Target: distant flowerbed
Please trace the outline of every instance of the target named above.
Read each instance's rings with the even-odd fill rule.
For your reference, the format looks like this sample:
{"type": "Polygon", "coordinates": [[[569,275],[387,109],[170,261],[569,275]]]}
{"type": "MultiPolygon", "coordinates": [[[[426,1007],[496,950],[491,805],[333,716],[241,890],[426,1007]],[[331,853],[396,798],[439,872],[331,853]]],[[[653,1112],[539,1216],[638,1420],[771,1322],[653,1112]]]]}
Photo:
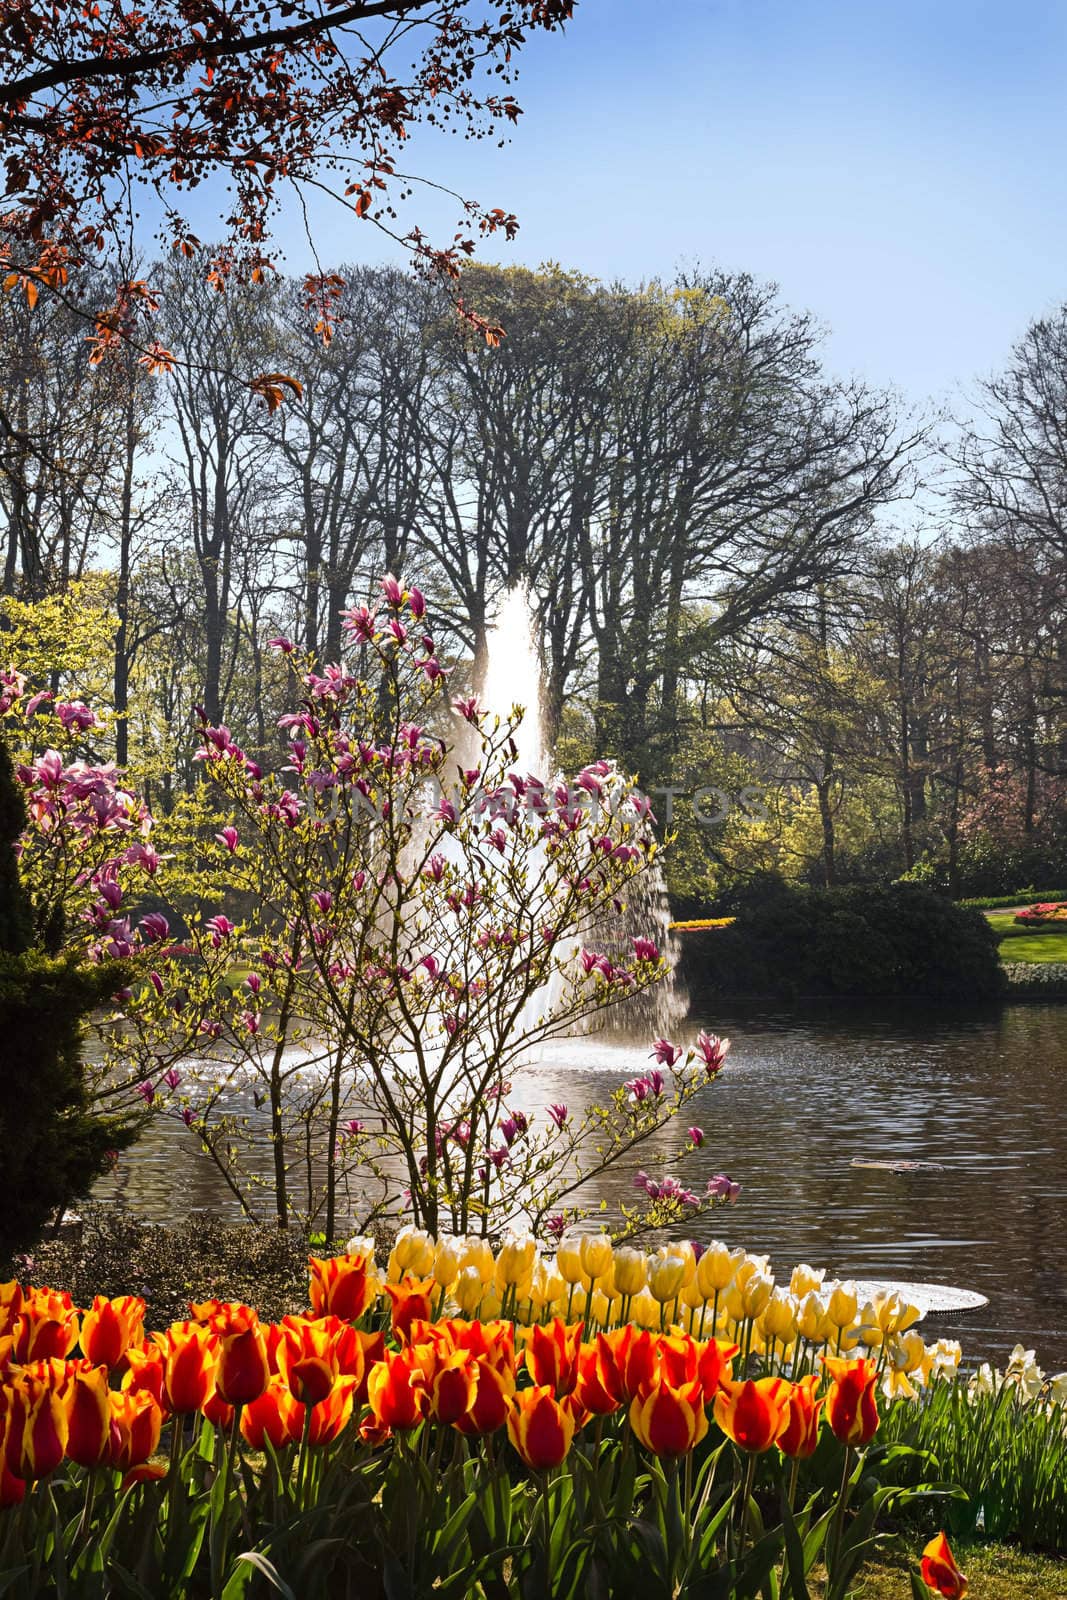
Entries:
{"type": "Polygon", "coordinates": [[[691,919],[674,921],[670,925],[671,931],[682,932],[690,932],[721,928],[731,926],[737,919],[732,916],[717,918],[691,919]]]}
{"type": "Polygon", "coordinates": [[[1015,923],[1028,927],[1061,924],[1067,926],[1067,901],[1051,901],[1032,904],[1016,915],[1013,919],[1015,923]]]}
{"type": "MultiPolygon", "coordinates": [[[[778,1288],[764,1259],[722,1246],[668,1245],[649,1255],[596,1234],[565,1237],[548,1261],[530,1237],[508,1237],[495,1253],[483,1239],[439,1240],[407,1228],[380,1274],[370,1240],[352,1240],[345,1256],[310,1260],[310,1310],[266,1324],[251,1306],[214,1300],[191,1304],[191,1318],[146,1336],[138,1297],[98,1298],[82,1313],[64,1292],[0,1285],[0,1506],[7,1507],[5,1594],[109,1592],[103,1578],[137,1568],[141,1594],[170,1595],[273,1592],[468,1595],[482,1573],[511,1571],[500,1594],[703,1593],[709,1571],[721,1573],[721,1595],[756,1594],[773,1568],[793,1594],[817,1558],[829,1568],[828,1595],[843,1597],[866,1550],[877,1512],[926,1492],[896,1485],[869,1493],[867,1453],[880,1428],[879,1396],[909,1396],[956,1373],[960,1348],[944,1340],[928,1347],[913,1328],[919,1311],[894,1294],[861,1304],[853,1287],[801,1266],[778,1288]],[[798,1473],[818,1453],[821,1484],[797,1501],[798,1473]],[[752,1496],[768,1489],[775,1516],[765,1521],[752,1496]]],[[[924,1552],[923,1579],[940,1594],[961,1596],[967,1587],[941,1535],[924,1552]]]]}

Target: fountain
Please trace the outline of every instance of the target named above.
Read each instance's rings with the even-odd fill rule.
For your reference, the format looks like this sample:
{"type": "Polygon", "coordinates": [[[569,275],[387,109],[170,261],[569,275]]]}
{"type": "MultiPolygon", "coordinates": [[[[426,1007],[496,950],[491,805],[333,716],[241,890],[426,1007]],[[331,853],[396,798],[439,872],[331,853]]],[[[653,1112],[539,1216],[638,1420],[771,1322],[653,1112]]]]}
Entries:
{"type": "MultiPolygon", "coordinates": [[[[658,859],[634,880],[621,914],[602,913],[583,933],[586,942],[624,965],[632,958],[632,937],[652,936],[671,968],[667,979],[629,1000],[606,1009],[589,1020],[588,1027],[617,1036],[666,1036],[686,1018],[687,998],[677,970],[681,948],[670,928],[670,907],[664,878],[658,859]]],[[[540,703],[540,687],[543,675],[529,588],[520,583],[507,590],[488,638],[487,661],[480,699],[485,709],[504,720],[516,704],[523,708],[522,720],[515,732],[516,766],[523,774],[531,772],[544,777],[551,757],[547,749],[540,703]]]]}

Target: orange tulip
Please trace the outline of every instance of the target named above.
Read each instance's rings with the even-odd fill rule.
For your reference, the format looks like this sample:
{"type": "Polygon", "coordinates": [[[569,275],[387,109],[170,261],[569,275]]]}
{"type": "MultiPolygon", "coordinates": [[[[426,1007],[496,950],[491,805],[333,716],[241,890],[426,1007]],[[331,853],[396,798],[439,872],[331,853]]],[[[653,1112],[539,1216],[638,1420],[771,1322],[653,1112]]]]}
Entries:
{"type": "Polygon", "coordinates": [[[557,1401],[550,1386],[546,1385],[520,1391],[511,1398],[507,1420],[508,1433],[512,1444],[523,1461],[531,1470],[545,1471],[560,1465],[569,1452],[576,1428],[574,1408],[567,1400],[557,1401]]]}
{"type": "Polygon", "coordinates": [[[68,1435],[66,1445],[67,1458],[80,1466],[91,1468],[101,1464],[109,1454],[111,1421],[107,1370],[105,1366],[98,1366],[87,1371],[74,1370],[69,1376],[62,1392],[67,1416],[68,1435]]]}
{"type": "Polygon", "coordinates": [[[5,1455],[7,1468],[16,1477],[28,1480],[45,1476],[56,1468],[63,1458],[68,1436],[67,1414],[59,1387],[52,1380],[17,1373],[4,1387],[2,1404],[6,1420],[5,1455]]]}
{"type": "Polygon", "coordinates": [[[479,1321],[470,1322],[454,1319],[440,1325],[448,1328],[453,1348],[464,1351],[501,1372],[514,1377],[515,1368],[514,1326],[511,1322],[495,1321],[483,1323],[479,1321]]]}
{"type": "Polygon", "coordinates": [[[10,1330],[12,1341],[8,1358],[12,1364],[21,1365],[36,1359],[66,1357],[78,1341],[79,1327],[78,1314],[68,1293],[42,1288],[23,1291],[20,1313],[13,1319],[10,1330]]]}
{"type": "Polygon", "coordinates": [[[129,1348],[142,1342],[145,1301],[135,1296],[127,1295],[111,1299],[98,1295],[84,1315],[81,1330],[81,1346],[86,1357],[94,1366],[115,1367],[129,1348]]]}
{"type": "Polygon", "coordinates": [[[235,1414],[235,1408],[223,1399],[216,1388],[202,1405],[201,1412],[207,1422],[216,1428],[228,1433],[232,1426],[235,1414]]]}
{"type": "Polygon", "coordinates": [[[376,1422],[397,1431],[406,1431],[419,1425],[429,1409],[429,1397],[424,1374],[415,1357],[411,1347],[397,1354],[386,1352],[382,1360],[373,1365],[368,1378],[367,1399],[376,1422]]]}
{"type": "Polygon", "coordinates": [[[455,1424],[469,1413],[477,1397],[479,1385],[479,1365],[467,1352],[453,1351],[443,1354],[436,1354],[431,1370],[427,1375],[429,1394],[429,1414],[435,1422],[444,1425],[455,1424]]]}
{"type": "Polygon", "coordinates": [[[756,1453],[764,1451],[773,1444],[782,1426],[789,1386],[783,1379],[769,1377],[756,1380],[725,1381],[714,1400],[715,1419],[722,1431],[744,1450],[756,1453]]]}
{"type": "Polygon", "coordinates": [[[508,1419],[510,1401],[515,1392],[515,1379],[512,1369],[502,1370],[492,1365],[487,1358],[476,1360],[476,1386],[474,1399],[467,1412],[456,1420],[455,1427],[466,1436],[482,1436],[496,1432],[508,1419]]]}
{"type": "Polygon", "coordinates": [[[162,1334],[155,1337],[162,1360],[162,1392],[171,1411],[178,1414],[188,1414],[201,1410],[215,1390],[219,1337],[210,1327],[196,1322],[188,1321],[173,1324],[162,1334]]]}
{"type": "Polygon", "coordinates": [[[552,1388],[557,1397],[572,1392],[577,1381],[581,1339],[584,1324],[580,1322],[568,1328],[562,1318],[557,1317],[545,1327],[536,1324],[529,1330],[524,1357],[526,1367],[535,1387],[547,1385],[552,1388]]]}
{"type": "MultiPolygon", "coordinates": [[[[349,1424],[353,1413],[354,1399],[358,1383],[356,1378],[350,1376],[340,1378],[326,1398],[311,1408],[311,1419],[308,1432],[308,1442],[311,1447],[320,1447],[334,1442],[349,1424]]],[[[302,1427],[305,1407],[300,1406],[302,1427]]]]}
{"type": "Polygon", "coordinates": [[[5,1431],[3,1419],[0,1416],[0,1510],[20,1504],[25,1497],[26,1485],[24,1480],[15,1476],[7,1467],[5,1445],[5,1431]]]}
{"type": "Polygon", "coordinates": [[[785,1456],[796,1459],[811,1457],[817,1445],[819,1434],[819,1415],[823,1401],[814,1397],[819,1381],[817,1374],[809,1374],[792,1385],[787,1395],[782,1427],[776,1440],[778,1447],[785,1456]]]}
{"type": "Polygon", "coordinates": [[[304,1408],[294,1397],[285,1378],[276,1376],[271,1379],[263,1393],[244,1407],[241,1412],[240,1426],[242,1435],[253,1450],[261,1451],[264,1447],[264,1439],[268,1440],[275,1451],[300,1440],[303,1432],[304,1408]]]}
{"type": "Polygon", "coordinates": [[[326,1259],[309,1257],[310,1297],[313,1315],[333,1314],[347,1322],[356,1322],[373,1303],[376,1295],[376,1283],[373,1260],[368,1254],[358,1253],[326,1259]]]}
{"type": "Polygon", "coordinates": [[[161,1407],[165,1402],[165,1356],[157,1341],[153,1338],[140,1349],[132,1349],[126,1352],[126,1370],[123,1376],[121,1386],[124,1391],[150,1393],[161,1407]]]}
{"type": "Polygon", "coordinates": [[[270,1373],[264,1336],[255,1311],[232,1320],[228,1331],[221,1333],[216,1382],[217,1391],[224,1401],[236,1407],[247,1404],[262,1394],[270,1378],[270,1373]]]}
{"type": "Polygon", "coordinates": [[[161,1408],[151,1394],[145,1391],[110,1391],[109,1398],[111,1421],[110,1458],[113,1466],[125,1472],[148,1461],[158,1447],[163,1417],[161,1408]]]}
{"type": "Polygon", "coordinates": [[[639,1329],[633,1324],[627,1324],[620,1328],[597,1337],[599,1375],[602,1386],[609,1393],[617,1393],[628,1403],[640,1392],[649,1388],[659,1374],[660,1357],[658,1338],[646,1329],[639,1329]]]}
{"type": "Polygon", "coordinates": [[[203,1302],[190,1304],[191,1320],[202,1324],[221,1334],[239,1330],[247,1326],[250,1318],[258,1319],[258,1314],[249,1306],[244,1303],[210,1299],[203,1302]]]}
{"type": "Polygon", "coordinates": [[[419,1279],[405,1275],[398,1284],[384,1284],[385,1291],[391,1302],[391,1325],[393,1334],[401,1344],[409,1342],[411,1326],[414,1322],[428,1320],[431,1316],[433,1296],[436,1290],[435,1279],[419,1279]]]}
{"type": "Polygon", "coordinates": [[[362,1377],[363,1365],[362,1346],[354,1330],[334,1317],[319,1320],[287,1316],[277,1330],[280,1337],[275,1349],[275,1358],[278,1372],[285,1377],[295,1398],[302,1403],[318,1404],[330,1394],[340,1374],[342,1357],[348,1361],[357,1384],[362,1377]]]}
{"type": "MultiPolygon", "coordinates": [[[[601,1416],[609,1415],[618,1410],[622,1402],[621,1390],[610,1391],[604,1386],[597,1343],[582,1343],[579,1353],[577,1378],[574,1390],[575,1399],[589,1412],[601,1416]]],[[[605,1337],[602,1333],[597,1339],[605,1337]]]]}
{"type": "Polygon", "coordinates": [[[6,1283],[0,1283],[0,1336],[7,1334],[13,1326],[15,1320],[20,1314],[23,1301],[23,1292],[18,1282],[14,1280],[6,1283]]]}
{"type": "Polygon", "coordinates": [[[931,1589],[948,1600],[962,1600],[968,1590],[968,1580],[958,1568],[945,1535],[941,1532],[927,1544],[922,1553],[921,1566],[921,1575],[924,1583],[931,1589]]]}
{"type": "Polygon", "coordinates": [[[687,1454],[704,1438],[708,1430],[703,1388],[698,1378],[681,1387],[675,1387],[661,1377],[646,1391],[632,1400],[629,1413],[630,1426],[642,1444],[658,1456],[677,1457],[687,1454]]]}
{"type": "Polygon", "coordinates": [[[875,1395],[877,1368],[873,1361],[865,1357],[849,1360],[825,1357],[823,1363],[833,1380],[825,1401],[825,1416],[834,1435],[847,1445],[862,1446],[870,1441],[880,1424],[875,1395]]]}

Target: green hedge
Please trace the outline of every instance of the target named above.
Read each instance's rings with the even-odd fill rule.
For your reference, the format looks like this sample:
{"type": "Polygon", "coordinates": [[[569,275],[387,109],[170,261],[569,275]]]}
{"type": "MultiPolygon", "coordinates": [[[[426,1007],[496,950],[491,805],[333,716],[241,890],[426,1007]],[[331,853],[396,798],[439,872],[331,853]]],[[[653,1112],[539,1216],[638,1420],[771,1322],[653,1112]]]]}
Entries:
{"type": "Polygon", "coordinates": [[[961,906],[983,910],[993,910],[1036,903],[1067,899],[1067,889],[1037,890],[1023,887],[1012,894],[988,897],[963,899],[957,902],[961,906]]]}
{"type": "Polygon", "coordinates": [[[996,1000],[1004,994],[1005,982],[998,959],[996,934],[980,911],[955,905],[943,896],[917,885],[898,884],[886,889],[844,887],[827,890],[801,888],[768,878],[726,897],[716,914],[737,916],[733,927],[682,936],[684,972],[692,993],[771,995],[784,998],[829,997],[902,997],[935,1000],[996,1000]]]}

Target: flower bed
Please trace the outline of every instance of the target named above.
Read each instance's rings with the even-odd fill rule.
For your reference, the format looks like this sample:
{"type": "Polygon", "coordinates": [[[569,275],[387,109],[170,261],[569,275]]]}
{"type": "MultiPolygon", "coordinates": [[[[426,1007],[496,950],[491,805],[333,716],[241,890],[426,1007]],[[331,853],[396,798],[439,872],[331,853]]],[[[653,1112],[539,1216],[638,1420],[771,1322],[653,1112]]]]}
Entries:
{"type": "MultiPolygon", "coordinates": [[[[889,1295],[860,1307],[853,1288],[798,1266],[787,1290],[775,1286],[764,1259],[720,1246],[667,1245],[650,1257],[598,1235],[564,1238],[553,1261],[542,1261],[532,1238],[508,1238],[495,1255],[484,1240],[435,1241],[412,1228],[399,1234],[383,1278],[370,1241],[352,1240],[345,1256],[311,1260],[309,1312],[264,1323],[250,1306],[214,1300],[191,1305],[191,1317],[145,1339],[140,1299],[99,1297],[82,1313],[65,1293],[8,1284],[0,1292],[0,1427],[3,1437],[0,1554],[8,1595],[116,1593],[236,1596],[250,1592],[470,1595],[484,1576],[496,1595],[662,1592],[702,1595],[713,1572],[721,1595],[755,1595],[776,1568],[795,1594],[817,1558],[828,1566],[827,1596],[842,1597],[871,1542],[878,1512],[921,1495],[922,1485],[882,1487],[860,1505],[877,1452],[880,1395],[911,1396],[957,1370],[959,1346],[926,1345],[914,1328],[918,1310],[889,1295]]],[[[939,1593],[963,1594],[949,1552],[934,1540],[922,1568],[939,1593]]]]}
{"type": "Polygon", "coordinates": [[[1034,903],[1015,915],[1014,922],[1025,927],[1060,925],[1067,927],[1067,901],[1048,901],[1034,903]]]}
{"type": "Polygon", "coordinates": [[[737,919],[732,916],[715,918],[691,919],[674,921],[669,924],[671,930],[677,932],[696,932],[712,930],[731,926],[737,919]]]}

